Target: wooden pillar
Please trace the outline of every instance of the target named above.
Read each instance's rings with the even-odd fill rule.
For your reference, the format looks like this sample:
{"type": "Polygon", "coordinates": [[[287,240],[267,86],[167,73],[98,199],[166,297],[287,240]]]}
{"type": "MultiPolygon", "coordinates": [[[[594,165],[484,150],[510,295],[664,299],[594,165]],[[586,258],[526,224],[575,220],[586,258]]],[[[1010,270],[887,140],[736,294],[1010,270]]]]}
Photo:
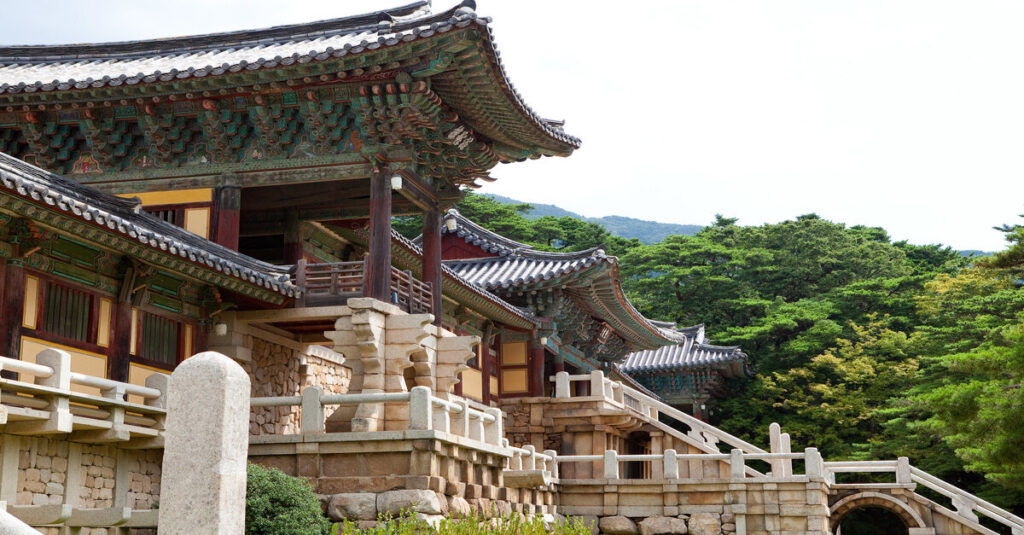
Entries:
{"type": "Polygon", "coordinates": [[[124,382],[128,381],[131,345],[132,311],[132,304],[130,300],[119,300],[116,304],[113,311],[113,332],[110,347],[108,366],[108,374],[110,379],[124,382]]]}
{"type": "Polygon", "coordinates": [[[432,286],[432,296],[431,311],[434,316],[434,325],[440,326],[442,318],[442,294],[441,290],[442,276],[441,262],[442,258],[441,233],[442,218],[440,209],[435,208],[424,213],[422,232],[422,272],[423,282],[432,286]]]}
{"type": "Polygon", "coordinates": [[[388,173],[383,170],[375,168],[370,178],[370,242],[369,263],[367,271],[367,296],[386,302],[390,302],[391,254],[391,221],[392,195],[388,173]]]}
{"type": "Polygon", "coordinates": [[[18,359],[20,351],[20,332],[22,321],[24,302],[25,272],[20,259],[11,259],[6,262],[2,270],[3,292],[0,301],[0,347],[0,356],[18,359]]]}
{"type": "Polygon", "coordinates": [[[529,386],[529,395],[532,397],[539,397],[544,395],[546,380],[544,376],[545,364],[545,349],[542,347],[532,347],[530,357],[528,362],[529,386]]]}
{"type": "Polygon", "coordinates": [[[491,339],[493,331],[493,324],[488,322],[483,331],[483,335],[479,346],[479,353],[480,359],[479,363],[482,380],[482,393],[481,397],[484,404],[488,404],[491,396],[490,387],[491,368],[493,364],[491,361],[491,339]]]}
{"type": "Polygon", "coordinates": [[[286,212],[285,218],[283,259],[285,264],[296,264],[299,259],[303,258],[303,246],[301,232],[301,222],[299,218],[297,210],[291,209],[286,212]]]}
{"type": "Polygon", "coordinates": [[[215,230],[215,242],[228,248],[237,251],[239,246],[240,209],[241,195],[241,188],[234,185],[225,185],[216,190],[216,202],[217,218],[215,230]]]}

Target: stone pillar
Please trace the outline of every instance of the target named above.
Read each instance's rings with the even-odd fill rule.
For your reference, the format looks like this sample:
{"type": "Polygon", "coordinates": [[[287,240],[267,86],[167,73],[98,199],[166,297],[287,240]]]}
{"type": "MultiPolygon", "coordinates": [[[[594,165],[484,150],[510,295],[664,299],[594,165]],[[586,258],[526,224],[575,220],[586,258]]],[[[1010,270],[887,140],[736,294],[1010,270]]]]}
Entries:
{"type": "Polygon", "coordinates": [[[172,375],[169,386],[158,533],[162,535],[190,535],[200,533],[215,533],[223,535],[240,535],[244,532],[250,384],[249,377],[239,365],[226,356],[213,352],[204,352],[181,363],[172,375]]]}

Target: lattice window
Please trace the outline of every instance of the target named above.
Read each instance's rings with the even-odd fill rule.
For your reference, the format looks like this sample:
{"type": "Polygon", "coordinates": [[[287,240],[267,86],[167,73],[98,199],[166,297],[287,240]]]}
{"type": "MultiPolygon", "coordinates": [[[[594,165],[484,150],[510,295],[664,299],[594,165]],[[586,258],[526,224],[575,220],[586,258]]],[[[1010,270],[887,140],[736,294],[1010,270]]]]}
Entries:
{"type": "Polygon", "coordinates": [[[140,341],[141,345],[139,356],[145,359],[172,365],[177,363],[180,353],[180,342],[181,326],[179,322],[156,315],[143,312],[142,316],[140,341]]]}
{"type": "Polygon", "coordinates": [[[91,296],[85,292],[50,282],[47,282],[46,286],[42,326],[44,332],[68,339],[83,342],[89,342],[89,332],[91,305],[91,296]]]}

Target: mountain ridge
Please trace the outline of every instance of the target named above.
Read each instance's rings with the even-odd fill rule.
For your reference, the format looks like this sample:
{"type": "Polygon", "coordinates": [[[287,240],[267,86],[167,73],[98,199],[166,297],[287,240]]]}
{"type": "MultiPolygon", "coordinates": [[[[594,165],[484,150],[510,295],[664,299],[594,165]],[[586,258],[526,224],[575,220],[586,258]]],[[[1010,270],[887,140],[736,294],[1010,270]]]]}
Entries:
{"type": "Polygon", "coordinates": [[[506,204],[529,204],[534,208],[524,214],[529,220],[547,216],[558,217],[571,217],[583,221],[598,224],[604,227],[613,235],[628,239],[635,238],[646,244],[656,243],[671,235],[693,235],[702,229],[704,225],[679,224],[667,223],[615,215],[599,217],[587,217],[552,204],[537,203],[521,201],[504,196],[492,194],[484,194],[496,201],[506,204]]]}

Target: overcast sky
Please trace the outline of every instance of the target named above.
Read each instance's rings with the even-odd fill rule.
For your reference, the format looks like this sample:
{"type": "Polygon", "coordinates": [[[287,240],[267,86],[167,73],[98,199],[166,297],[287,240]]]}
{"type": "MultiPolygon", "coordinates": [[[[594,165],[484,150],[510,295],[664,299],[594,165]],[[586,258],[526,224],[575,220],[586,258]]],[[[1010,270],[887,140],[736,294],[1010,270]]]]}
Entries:
{"type": "MultiPolygon", "coordinates": [[[[509,76],[531,106],[545,117],[567,120],[566,130],[583,139],[583,147],[572,156],[499,166],[491,173],[500,180],[481,190],[527,201],[553,203],[588,216],[619,215],[677,223],[706,224],[719,212],[748,224],[782,221],[811,211],[836,221],[885,227],[895,239],[947,244],[960,249],[1000,250],[1005,244],[993,225],[1018,222],[1024,203],[1024,2],[987,0],[771,0],[630,1],[478,0],[478,13],[493,17],[494,34],[509,76]]],[[[100,2],[37,0],[29,2],[1,0],[0,41],[6,45],[139,39],[241,29],[330,18],[400,5],[404,0],[171,1],[107,0],[100,2]]],[[[455,4],[451,0],[434,2],[437,11],[455,4]]]]}

